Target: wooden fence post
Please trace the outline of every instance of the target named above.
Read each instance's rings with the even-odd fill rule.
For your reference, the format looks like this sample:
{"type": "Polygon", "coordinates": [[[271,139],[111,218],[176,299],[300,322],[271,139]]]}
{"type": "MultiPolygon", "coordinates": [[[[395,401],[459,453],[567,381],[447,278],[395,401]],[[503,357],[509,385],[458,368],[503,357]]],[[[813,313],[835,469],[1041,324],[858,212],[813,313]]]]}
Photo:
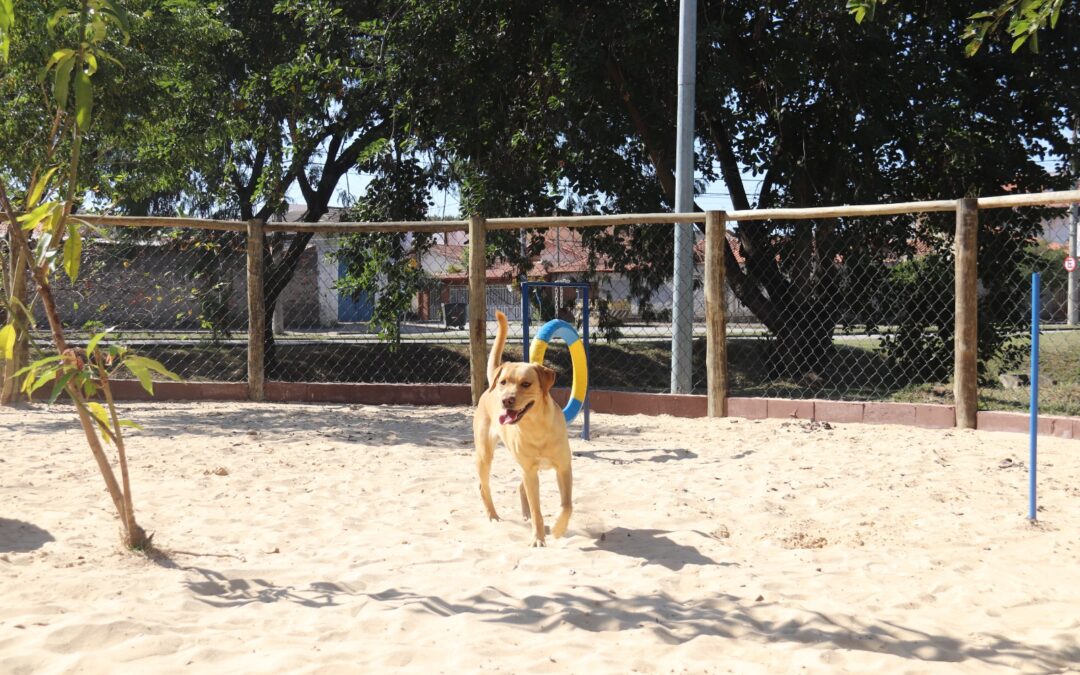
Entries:
{"type": "Polygon", "coordinates": [[[976,428],[978,404],[977,373],[977,330],[978,326],[977,309],[978,200],[973,198],[958,199],[956,213],[955,254],[955,344],[954,381],[955,423],[958,428],[976,428]]]}
{"type": "Polygon", "coordinates": [[[471,389],[473,406],[477,404],[481,395],[486,388],[486,361],[487,355],[486,332],[486,224],[484,217],[474,215],[469,218],[469,302],[468,306],[469,328],[471,389]]]}
{"type": "Polygon", "coordinates": [[[260,401],[264,400],[264,347],[266,318],[264,300],[264,222],[259,219],[252,219],[247,222],[247,289],[248,315],[248,388],[249,400],[260,401]]]}
{"type": "Polygon", "coordinates": [[[704,286],[706,309],[707,350],[706,359],[707,389],[707,413],[709,417],[723,417],[727,416],[728,365],[726,343],[726,276],[724,250],[726,243],[726,213],[719,211],[707,211],[705,225],[705,251],[704,286]]]}

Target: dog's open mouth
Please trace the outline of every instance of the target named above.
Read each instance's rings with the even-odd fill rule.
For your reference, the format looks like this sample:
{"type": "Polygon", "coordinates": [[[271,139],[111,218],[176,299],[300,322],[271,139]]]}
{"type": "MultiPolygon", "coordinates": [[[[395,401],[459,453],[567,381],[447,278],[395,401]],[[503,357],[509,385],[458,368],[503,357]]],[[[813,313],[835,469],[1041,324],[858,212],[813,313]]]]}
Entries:
{"type": "Polygon", "coordinates": [[[531,402],[519,410],[504,409],[504,412],[499,417],[500,424],[517,424],[533,405],[533,402],[531,402]]]}

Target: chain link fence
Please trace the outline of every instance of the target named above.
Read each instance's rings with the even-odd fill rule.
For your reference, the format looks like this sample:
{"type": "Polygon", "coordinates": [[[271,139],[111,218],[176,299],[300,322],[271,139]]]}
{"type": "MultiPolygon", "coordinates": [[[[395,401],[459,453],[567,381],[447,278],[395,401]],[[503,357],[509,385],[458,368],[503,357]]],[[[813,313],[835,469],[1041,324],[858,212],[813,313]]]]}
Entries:
{"type": "MultiPolygon", "coordinates": [[[[674,283],[672,278],[674,235],[670,224],[648,224],[586,229],[553,228],[534,235],[543,244],[534,246],[538,252],[527,271],[529,281],[582,282],[590,285],[589,312],[589,373],[590,387],[645,392],[666,392],[671,390],[674,283]]],[[[694,276],[688,299],[693,309],[684,313],[693,319],[683,329],[692,337],[685,357],[691,360],[691,393],[705,392],[705,304],[702,283],[704,260],[704,236],[695,227],[694,276]]],[[[542,322],[557,318],[571,322],[581,333],[585,307],[579,291],[567,288],[539,288],[530,293],[531,324],[538,329],[542,322]]],[[[549,364],[560,372],[559,382],[570,382],[571,372],[570,358],[564,345],[553,345],[547,352],[549,364]]],[[[507,317],[521,316],[520,292],[506,297],[518,306],[507,317]]],[[[501,274],[500,283],[507,284],[515,270],[493,269],[501,274]]]]}
{"type": "Polygon", "coordinates": [[[735,292],[735,306],[729,297],[729,331],[728,354],[732,395],[849,400],[941,400],[951,398],[950,380],[953,367],[954,279],[952,249],[955,232],[955,214],[935,214],[738,224],[728,230],[728,244],[736,264],[727,273],[735,292]]]}
{"type": "MultiPolygon", "coordinates": [[[[869,218],[728,224],[726,297],[730,396],[952,402],[954,320],[954,213],[869,218]]],[[[468,235],[464,231],[331,235],[270,232],[266,246],[267,290],[266,379],[275,381],[325,383],[469,383],[468,235]]],[[[246,381],[247,347],[246,233],[185,228],[101,227],[86,240],[81,273],[75,285],[57,277],[56,299],[74,344],[103,329],[191,381],[246,381]]],[[[522,280],[590,284],[590,387],[643,392],[671,391],[673,229],[662,224],[510,231],[489,238],[486,282],[488,339],[495,337],[495,311],[507,314],[511,331],[504,359],[522,359],[522,280]]],[[[979,214],[979,304],[980,408],[1024,409],[1028,401],[1030,272],[1043,273],[1042,400],[1045,413],[1080,415],[1080,332],[1069,322],[1067,256],[1071,223],[1065,210],[1027,208],[982,210],[979,214]]],[[[704,236],[695,226],[690,352],[692,393],[705,393],[704,236]]],[[[586,307],[577,289],[544,287],[532,291],[527,305],[534,332],[545,321],[559,317],[581,330],[586,307]]],[[[566,346],[554,343],[547,353],[548,364],[560,371],[559,384],[570,384],[572,368],[566,346]]],[[[38,318],[35,342],[44,348],[48,335],[40,307],[34,307],[38,318]]]]}
{"type": "Polygon", "coordinates": [[[1062,208],[1001,210],[981,213],[982,223],[979,259],[980,277],[979,333],[980,351],[980,407],[990,409],[1027,409],[1030,399],[1030,335],[1032,304],[1032,272],[1039,272],[1041,277],[1040,310],[1040,412],[1053,415],[1080,415],[1080,330],[1074,297],[1071,323],[1069,307],[1069,274],[1064,267],[1074,226],[1068,211],[1062,208]]]}
{"type": "MultiPolygon", "coordinates": [[[[245,234],[185,228],[146,229],[101,227],[85,237],[81,268],[74,284],[63,272],[54,275],[54,296],[69,342],[82,345],[94,334],[111,328],[109,339],[122,342],[140,353],[158,360],[189,381],[245,381],[246,373],[247,319],[245,273],[245,234]]],[[[52,349],[44,311],[38,303],[34,309],[36,327],[34,345],[46,351],[52,349]]]]}

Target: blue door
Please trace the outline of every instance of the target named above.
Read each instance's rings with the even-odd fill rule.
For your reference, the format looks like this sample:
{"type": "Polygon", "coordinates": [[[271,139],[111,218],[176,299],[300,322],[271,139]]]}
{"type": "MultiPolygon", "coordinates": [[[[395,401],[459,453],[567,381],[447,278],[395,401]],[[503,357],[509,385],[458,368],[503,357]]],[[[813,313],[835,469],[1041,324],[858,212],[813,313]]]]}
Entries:
{"type": "MultiPolygon", "coordinates": [[[[360,291],[357,296],[351,296],[339,292],[338,307],[338,320],[342,322],[369,322],[373,314],[373,305],[371,295],[366,291],[360,291]]],[[[339,261],[339,276],[345,276],[345,261],[339,261]]]]}

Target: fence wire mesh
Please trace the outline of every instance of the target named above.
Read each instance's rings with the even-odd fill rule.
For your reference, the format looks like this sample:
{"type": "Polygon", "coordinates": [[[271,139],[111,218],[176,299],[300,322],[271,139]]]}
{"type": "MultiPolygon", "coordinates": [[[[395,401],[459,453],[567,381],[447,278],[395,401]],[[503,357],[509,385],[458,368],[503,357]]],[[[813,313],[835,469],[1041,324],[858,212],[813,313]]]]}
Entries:
{"type": "Polygon", "coordinates": [[[954,303],[952,247],[955,229],[953,213],[885,218],[782,222],[740,223],[729,228],[728,355],[732,395],[851,400],[888,400],[952,396],[946,384],[951,377],[954,303]]]}
{"type": "MultiPolygon", "coordinates": [[[[246,379],[247,320],[245,272],[245,237],[243,233],[188,229],[97,228],[85,238],[81,268],[74,284],[61,272],[54,275],[54,295],[69,343],[82,344],[94,334],[111,327],[109,339],[123,342],[145,356],[160,360],[165,366],[189,380],[242,381],[246,379]]],[[[48,324],[39,302],[34,308],[36,328],[34,343],[49,350],[48,324]]]]}
{"type": "MultiPolygon", "coordinates": [[[[498,306],[511,318],[511,333],[520,336],[520,329],[512,328],[521,315],[521,296],[514,277],[524,271],[529,281],[588,283],[589,287],[589,387],[646,392],[670,392],[672,379],[674,281],[673,276],[674,235],[671,225],[630,225],[600,229],[553,229],[522,235],[523,245],[534,253],[523,270],[504,263],[489,268],[489,313],[494,300],[503,299],[498,306]]],[[[685,312],[688,321],[682,328],[687,338],[682,357],[691,363],[690,393],[704,393],[706,383],[704,365],[705,306],[702,285],[704,244],[700,228],[694,228],[693,277],[685,302],[693,308],[685,312]]],[[[530,322],[537,330],[542,323],[555,318],[566,320],[582,333],[585,308],[582,295],[576,289],[540,287],[529,293],[530,322]]],[[[569,385],[571,378],[570,356],[564,346],[558,343],[548,350],[546,359],[559,373],[557,383],[569,385]]],[[[519,336],[514,344],[522,344],[519,336]]]]}
{"type": "Polygon", "coordinates": [[[1027,409],[1030,399],[1030,335],[1032,304],[1032,272],[1039,272],[1041,277],[1040,310],[1040,411],[1047,414],[1080,415],[1080,328],[1077,324],[1077,306],[1075,293],[1070,321],[1069,274],[1064,264],[1070,249],[1070,238],[1075,232],[1073,219],[1065,208],[999,210],[981,213],[979,266],[980,270],[979,338],[980,356],[979,407],[989,409],[1027,409]]]}
{"type": "MultiPolygon", "coordinates": [[[[267,378],[280,381],[359,383],[469,383],[468,264],[463,233],[383,233],[345,235],[316,235],[310,238],[277,303],[269,324],[273,330],[274,350],[267,350],[267,378]]],[[[282,269],[275,257],[274,269],[282,269]]]]}
{"type": "MultiPolygon", "coordinates": [[[[954,213],[867,219],[728,224],[726,242],[729,385],[731,396],[952,402],[954,312],[954,213]]],[[[466,232],[317,235],[275,232],[267,235],[265,292],[267,297],[266,380],[323,383],[469,383],[468,236],[466,232]]],[[[116,337],[191,381],[246,381],[247,355],[246,233],[188,229],[99,228],[86,241],[81,274],[74,285],[57,275],[56,298],[74,344],[109,326],[116,337]]],[[[503,311],[511,323],[506,360],[523,358],[521,280],[590,284],[589,387],[646,392],[668,392],[672,386],[673,228],[669,225],[636,225],[601,228],[488,232],[486,314],[489,343],[495,334],[495,311],[503,311]]],[[[1080,331],[1069,313],[1068,274],[1063,266],[1073,225],[1066,211],[1030,208],[979,212],[979,302],[980,408],[1023,409],[1029,398],[1030,273],[1042,272],[1042,408],[1048,414],[1080,414],[1080,331]]],[[[692,393],[705,393],[704,236],[697,225],[695,235],[689,353],[692,393]]],[[[581,329],[586,307],[577,289],[535,288],[527,302],[534,333],[544,321],[560,318],[581,329]]],[[[546,353],[562,387],[571,383],[572,367],[565,345],[553,344],[546,353]]],[[[39,305],[35,343],[45,349],[49,334],[39,305]]]]}

